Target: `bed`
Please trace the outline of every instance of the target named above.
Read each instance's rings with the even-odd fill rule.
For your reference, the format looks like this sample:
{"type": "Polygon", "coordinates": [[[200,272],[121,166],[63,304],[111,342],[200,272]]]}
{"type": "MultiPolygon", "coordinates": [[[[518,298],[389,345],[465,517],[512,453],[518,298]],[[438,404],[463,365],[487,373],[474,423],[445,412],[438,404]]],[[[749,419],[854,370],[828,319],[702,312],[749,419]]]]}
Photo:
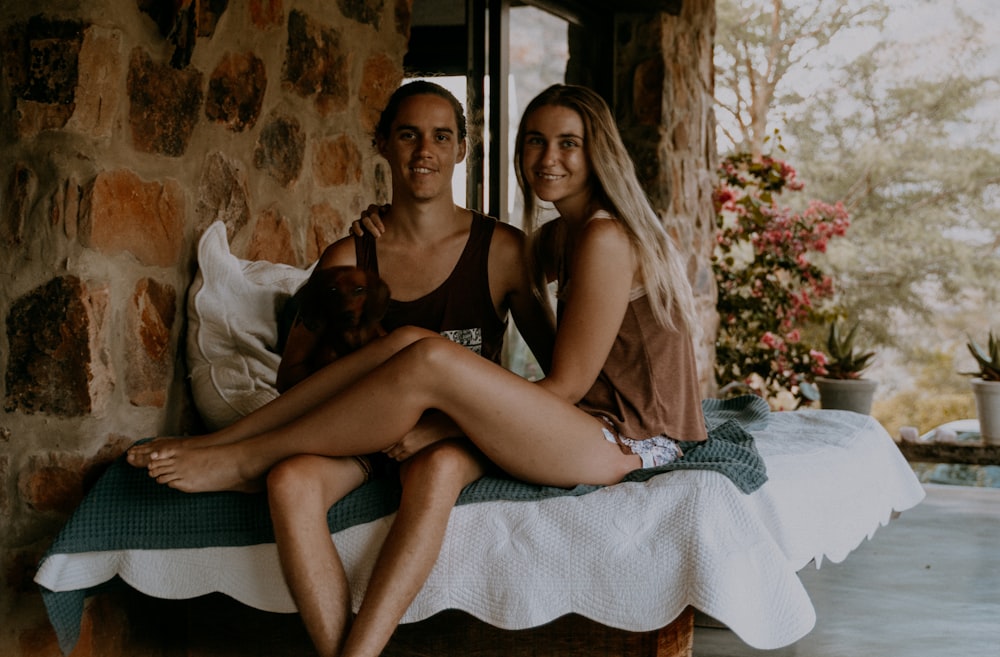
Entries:
{"type": "MultiPolygon", "coordinates": [[[[727,626],[748,644],[761,650],[789,645],[811,631],[816,613],[796,573],[810,563],[839,562],[895,515],[921,502],[924,490],[887,432],[872,417],[841,411],[806,410],[773,414],[758,397],[704,401],[711,438],[677,463],[657,471],[639,471],[615,486],[556,489],[491,477],[467,487],[453,511],[443,549],[429,579],[402,620],[411,625],[459,610],[495,629],[525,631],[570,618],[586,619],[601,627],[666,636],[676,629],[689,647],[691,609],[697,609],[727,626]]],[[[188,495],[159,486],[120,459],[105,472],[67,523],[40,564],[36,577],[62,650],[68,654],[77,641],[85,598],[110,581],[120,581],[149,596],[181,600],[218,592],[265,612],[293,613],[295,609],[281,575],[264,496],[227,493],[188,495]]],[[[268,341],[274,337],[265,315],[304,278],[301,271],[240,261],[229,254],[224,230],[219,223],[208,230],[199,245],[199,273],[189,297],[189,357],[193,388],[207,422],[223,423],[267,399],[268,341]],[[219,355],[198,352],[232,339],[241,326],[240,359],[261,350],[257,363],[237,363],[229,353],[225,372],[218,371],[219,355]],[[261,314],[260,327],[243,316],[221,322],[208,313],[244,313],[257,307],[261,314]],[[219,266],[227,269],[225,287],[215,290],[219,266]],[[242,294],[260,297],[249,300],[231,290],[242,285],[242,294]]],[[[355,608],[362,598],[378,548],[392,521],[395,493],[392,482],[376,481],[364,486],[329,511],[331,534],[347,568],[355,608]]]]}

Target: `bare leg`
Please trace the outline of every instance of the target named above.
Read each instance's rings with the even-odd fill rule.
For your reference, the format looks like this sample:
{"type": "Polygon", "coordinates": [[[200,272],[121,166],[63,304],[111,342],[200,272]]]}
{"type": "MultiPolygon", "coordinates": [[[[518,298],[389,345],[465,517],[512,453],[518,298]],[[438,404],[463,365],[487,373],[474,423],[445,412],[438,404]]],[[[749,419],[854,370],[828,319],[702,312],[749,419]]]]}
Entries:
{"type": "Polygon", "coordinates": [[[627,472],[640,466],[639,457],[625,454],[601,437],[601,422],[551,393],[446,340],[435,338],[414,343],[338,394],[288,424],[232,444],[195,448],[181,444],[165,446],[149,466],[149,474],[161,483],[189,492],[236,489],[246,481],[259,477],[279,461],[296,454],[350,455],[367,453],[389,447],[416,424],[424,410],[437,409],[451,417],[488,458],[516,478],[558,486],[617,483],[627,472]]]}
{"type": "Polygon", "coordinates": [[[135,467],[148,467],[152,456],[164,447],[181,441],[192,447],[203,447],[233,443],[282,426],[318,406],[376,368],[402,349],[420,339],[438,335],[429,331],[412,327],[403,327],[371,343],[364,348],[332,363],[309,378],[308,385],[303,381],[260,409],[220,430],[207,435],[188,438],[161,438],[129,448],[126,460],[135,467]]]}
{"type": "Polygon", "coordinates": [[[350,589],[342,563],[331,538],[327,522],[327,510],[337,501],[362,484],[364,479],[360,467],[350,458],[331,458],[305,455],[291,458],[273,467],[267,477],[268,497],[282,571],[305,626],[319,655],[326,657],[334,657],[339,654],[350,622],[351,606],[350,589]]]}
{"type": "Polygon", "coordinates": [[[436,561],[444,539],[451,511],[462,489],[485,473],[485,458],[464,446],[464,441],[448,441],[437,442],[405,462],[401,475],[403,487],[400,506],[389,534],[381,550],[359,612],[348,635],[341,657],[377,657],[385,647],[403,615],[424,584],[436,561]]]}

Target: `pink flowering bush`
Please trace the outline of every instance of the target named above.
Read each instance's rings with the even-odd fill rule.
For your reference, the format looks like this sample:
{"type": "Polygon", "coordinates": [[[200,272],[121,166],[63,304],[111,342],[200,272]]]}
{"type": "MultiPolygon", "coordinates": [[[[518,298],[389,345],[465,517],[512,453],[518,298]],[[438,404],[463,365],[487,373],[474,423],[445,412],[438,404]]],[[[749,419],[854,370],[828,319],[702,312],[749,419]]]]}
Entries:
{"type": "Polygon", "coordinates": [[[716,246],[712,262],[717,284],[720,321],[715,370],[717,382],[722,386],[729,384],[748,387],[755,393],[774,401],[793,399],[795,407],[803,401],[802,384],[826,373],[827,354],[809,345],[803,337],[807,328],[827,321],[833,310],[824,310],[823,302],[833,298],[833,280],[809,259],[812,255],[825,252],[830,239],[844,235],[850,223],[843,204],[830,205],[813,199],[801,213],[778,204],[778,197],[784,192],[797,192],[804,189],[793,168],[783,161],[764,156],[758,163],[745,153],[726,157],[720,168],[721,182],[714,195],[717,218],[716,246]]]}

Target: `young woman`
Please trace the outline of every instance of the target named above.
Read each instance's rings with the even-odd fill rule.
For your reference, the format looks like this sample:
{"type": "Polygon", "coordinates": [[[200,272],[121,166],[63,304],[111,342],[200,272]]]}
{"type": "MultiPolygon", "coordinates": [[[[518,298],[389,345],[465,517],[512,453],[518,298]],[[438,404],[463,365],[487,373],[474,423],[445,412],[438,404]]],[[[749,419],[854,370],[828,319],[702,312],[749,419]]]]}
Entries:
{"type": "Polygon", "coordinates": [[[516,172],[526,199],[526,218],[533,220],[538,199],[555,205],[560,217],[538,230],[533,251],[539,274],[537,284],[558,280],[559,319],[550,373],[539,382],[529,382],[441,337],[418,339],[335,395],[326,394],[322,370],[243,421],[253,426],[259,414],[281,413],[289,405],[311,409],[288,422],[238,441],[219,445],[198,438],[164,442],[150,455],[149,474],[161,483],[189,492],[236,489],[260,477],[278,462],[296,454],[359,455],[378,449],[393,450],[428,409],[444,411],[487,457],[515,478],[547,485],[612,484],[634,469],[667,463],[680,455],[675,441],[705,440],[706,432],[701,409],[691,334],[693,323],[692,296],[680,258],[644,196],[606,104],[595,93],[581,87],[553,86],[531,102],[519,126],[515,152],[516,172]]]}

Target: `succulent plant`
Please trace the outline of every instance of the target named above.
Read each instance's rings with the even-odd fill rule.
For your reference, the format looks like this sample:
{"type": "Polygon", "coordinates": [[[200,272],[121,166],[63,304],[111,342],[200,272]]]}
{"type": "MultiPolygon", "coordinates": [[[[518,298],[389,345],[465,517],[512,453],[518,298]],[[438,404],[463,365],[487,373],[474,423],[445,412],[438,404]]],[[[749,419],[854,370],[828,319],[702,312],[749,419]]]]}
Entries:
{"type": "Polygon", "coordinates": [[[969,350],[975,359],[980,369],[976,374],[981,377],[984,381],[1000,381],[1000,336],[995,336],[991,331],[988,336],[987,349],[984,350],[979,344],[970,338],[967,344],[969,350]]]}
{"type": "Polygon", "coordinates": [[[834,320],[831,324],[827,344],[830,360],[826,366],[828,378],[839,379],[858,379],[863,371],[870,365],[876,353],[871,351],[856,353],[854,343],[859,325],[856,322],[846,335],[841,335],[838,322],[834,320]]]}

